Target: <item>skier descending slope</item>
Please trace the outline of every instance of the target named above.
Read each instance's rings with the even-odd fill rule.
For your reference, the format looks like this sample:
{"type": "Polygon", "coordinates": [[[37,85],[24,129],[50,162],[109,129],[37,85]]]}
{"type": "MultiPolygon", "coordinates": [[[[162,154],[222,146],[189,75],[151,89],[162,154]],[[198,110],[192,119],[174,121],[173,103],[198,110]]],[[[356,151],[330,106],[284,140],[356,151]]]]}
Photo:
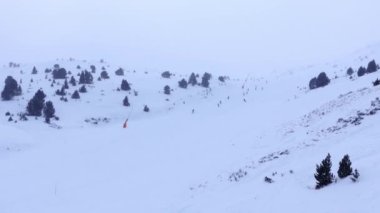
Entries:
{"type": "Polygon", "coordinates": [[[133,111],[133,106],[131,110],[131,111],[128,116],[126,120],[123,125],[123,128],[127,128],[128,126],[128,121],[133,111]]]}

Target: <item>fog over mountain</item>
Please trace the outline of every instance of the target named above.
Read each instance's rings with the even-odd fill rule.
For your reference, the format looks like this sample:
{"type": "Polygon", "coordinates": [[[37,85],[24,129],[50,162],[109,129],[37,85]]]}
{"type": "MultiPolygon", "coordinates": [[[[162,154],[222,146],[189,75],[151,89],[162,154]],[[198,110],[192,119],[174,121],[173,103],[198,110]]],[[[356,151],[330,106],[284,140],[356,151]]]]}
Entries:
{"type": "Polygon", "coordinates": [[[246,72],[260,72],[302,64],[316,63],[345,54],[379,41],[380,35],[376,8],[380,7],[380,2],[375,0],[334,0],[305,1],[299,0],[238,0],[232,1],[218,0],[195,0],[189,1],[167,0],[143,0],[139,1],[119,0],[2,0],[0,4],[0,62],[4,63],[10,60],[32,62],[67,57],[94,59],[104,58],[110,61],[138,69],[167,69],[187,72],[192,70],[201,71],[246,72]]]}

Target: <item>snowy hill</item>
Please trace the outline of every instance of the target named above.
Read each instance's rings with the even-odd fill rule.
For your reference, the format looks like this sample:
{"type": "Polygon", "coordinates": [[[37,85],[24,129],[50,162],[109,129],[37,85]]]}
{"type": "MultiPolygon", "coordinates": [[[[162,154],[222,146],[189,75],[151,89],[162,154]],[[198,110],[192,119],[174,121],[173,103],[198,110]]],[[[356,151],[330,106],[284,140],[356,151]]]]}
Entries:
{"type": "MultiPolygon", "coordinates": [[[[1,66],[0,79],[12,76],[21,84],[24,93],[9,101],[0,101],[0,126],[3,134],[0,149],[0,212],[182,212],[375,212],[378,208],[380,188],[376,187],[380,146],[377,142],[380,103],[378,99],[380,87],[375,87],[371,84],[380,76],[380,72],[369,73],[359,78],[354,72],[352,79],[345,72],[350,66],[356,71],[361,66],[366,66],[373,59],[380,62],[380,46],[371,46],[350,56],[329,63],[270,73],[260,76],[237,76],[226,74],[229,78],[224,83],[218,80],[218,74],[213,73],[209,88],[189,85],[187,89],[179,88],[178,83],[182,78],[188,79],[190,74],[176,73],[170,79],[162,78],[160,72],[143,71],[124,68],[125,76],[118,76],[114,73],[119,67],[106,62],[86,61],[71,59],[35,64],[21,64],[15,67],[1,66]],[[315,167],[329,152],[332,156],[333,170],[336,175],[338,163],[345,154],[349,154],[354,166],[361,174],[358,182],[354,183],[348,178],[315,191],[315,167]],[[87,93],[81,93],[78,100],[70,99],[71,94],[82,85],[69,86],[66,102],[54,93],[62,87],[64,80],[58,80],[52,85],[52,73],[45,73],[45,68],[52,69],[55,63],[66,69],[78,80],[77,74],[93,65],[96,67],[93,84],[87,85],[87,93]],[[53,120],[51,125],[45,123],[43,118],[28,117],[28,121],[19,121],[17,114],[25,111],[28,102],[40,87],[53,103],[59,120],[53,120]],[[321,72],[325,72],[332,81],[327,86],[312,90],[308,88],[309,80],[321,72]],[[131,84],[132,91],[118,91],[124,78],[131,84]],[[103,67],[108,72],[110,79],[97,80],[103,67]],[[169,85],[172,90],[170,95],[164,94],[164,85],[169,85]],[[122,106],[125,95],[129,97],[130,107],[122,106]],[[128,118],[128,128],[122,128],[124,121],[128,118]],[[150,108],[149,112],[142,111],[145,104],[150,108]],[[271,178],[273,183],[264,182],[265,177],[271,178]],[[31,74],[34,66],[38,69],[37,74],[31,74]],[[8,112],[14,116],[4,116],[8,112]]],[[[199,73],[198,83],[204,73],[199,73]]],[[[4,83],[1,79],[0,89],[4,87],[4,83]]]]}

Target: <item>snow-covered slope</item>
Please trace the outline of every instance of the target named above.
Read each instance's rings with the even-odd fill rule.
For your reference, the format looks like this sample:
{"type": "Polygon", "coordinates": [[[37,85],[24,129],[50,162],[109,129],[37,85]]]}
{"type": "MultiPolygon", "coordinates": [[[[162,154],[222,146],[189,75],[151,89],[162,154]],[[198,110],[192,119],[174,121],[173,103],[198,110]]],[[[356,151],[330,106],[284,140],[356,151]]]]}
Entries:
{"type": "MultiPolygon", "coordinates": [[[[81,61],[72,59],[36,64],[22,64],[17,68],[1,67],[0,80],[10,75],[22,81],[23,95],[15,97],[12,101],[0,101],[0,126],[2,134],[0,147],[0,213],[18,212],[235,212],[377,212],[380,199],[377,184],[378,166],[380,146],[377,142],[379,116],[376,108],[380,106],[378,100],[380,87],[373,87],[372,82],[380,76],[379,72],[351,79],[345,74],[348,67],[366,66],[371,59],[380,60],[379,47],[374,46],[334,62],[261,75],[231,76],[224,84],[217,80],[218,75],[213,76],[209,89],[198,86],[182,89],[178,87],[178,81],[189,76],[178,72],[170,79],[163,79],[159,72],[140,71],[126,68],[125,76],[117,76],[113,73],[118,67],[107,63],[81,61]],[[94,84],[87,86],[88,93],[82,94],[80,99],[63,102],[54,92],[63,85],[63,80],[57,80],[55,85],[51,88],[51,74],[44,74],[45,68],[52,68],[55,63],[76,74],[83,69],[90,70],[90,64],[97,67],[94,84]],[[344,154],[350,154],[354,167],[362,174],[357,183],[340,179],[335,183],[320,190],[315,190],[314,167],[328,154],[332,154],[333,172],[344,154]],[[59,120],[50,125],[44,123],[42,118],[29,117],[29,121],[8,122],[7,112],[13,114],[13,119],[17,120],[17,113],[24,111],[28,101],[40,87],[47,95],[46,100],[53,101],[59,120]],[[331,79],[331,83],[325,87],[310,91],[308,87],[309,80],[324,70],[331,79]],[[139,94],[135,97],[133,92],[117,91],[122,79],[126,79],[139,94]],[[106,68],[111,78],[107,80],[97,81],[102,65],[106,68]],[[124,107],[121,102],[128,94],[132,107],[124,107]],[[173,90],[171,95],[165,95],[162,88],[168,84],[173,90]],[[107,118],[107,122],[85,122],[92,119],[107,118]],[[271,185],[263,181],[266,176],[275,180],[271,185]],[[129,116],[128,129],[121,128],[124,122],[129,116]],[[30,74],[34,65],[40,71],[35,75],[30,74]],[[150,113],[143,112],[143,105],[149,105],[150,113]],[[360,123],[350,122],[361,116],[360,123]]],[[[69,94],[80,87],[69,86],[69,94]]]]}

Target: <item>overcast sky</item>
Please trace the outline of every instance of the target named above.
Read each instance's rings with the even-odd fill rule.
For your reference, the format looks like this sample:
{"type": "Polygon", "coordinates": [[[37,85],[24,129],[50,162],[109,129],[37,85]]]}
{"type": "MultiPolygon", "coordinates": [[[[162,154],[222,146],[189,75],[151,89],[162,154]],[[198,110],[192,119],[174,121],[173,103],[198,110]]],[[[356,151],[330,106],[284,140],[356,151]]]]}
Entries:
{"type": "Polygon", "coordinates": [[[12,60],[20,62],[47,61],[55,58],[72,57],[83,59],[105,59],[130,68],[201,72],[205,71],[246,72],[257,72],[270,71],[275,67],[294,66],[332,59],[380,41],[379,0],[247,0],[127,0],[0,0],[0,62],[4,63],[12,60]]]}

